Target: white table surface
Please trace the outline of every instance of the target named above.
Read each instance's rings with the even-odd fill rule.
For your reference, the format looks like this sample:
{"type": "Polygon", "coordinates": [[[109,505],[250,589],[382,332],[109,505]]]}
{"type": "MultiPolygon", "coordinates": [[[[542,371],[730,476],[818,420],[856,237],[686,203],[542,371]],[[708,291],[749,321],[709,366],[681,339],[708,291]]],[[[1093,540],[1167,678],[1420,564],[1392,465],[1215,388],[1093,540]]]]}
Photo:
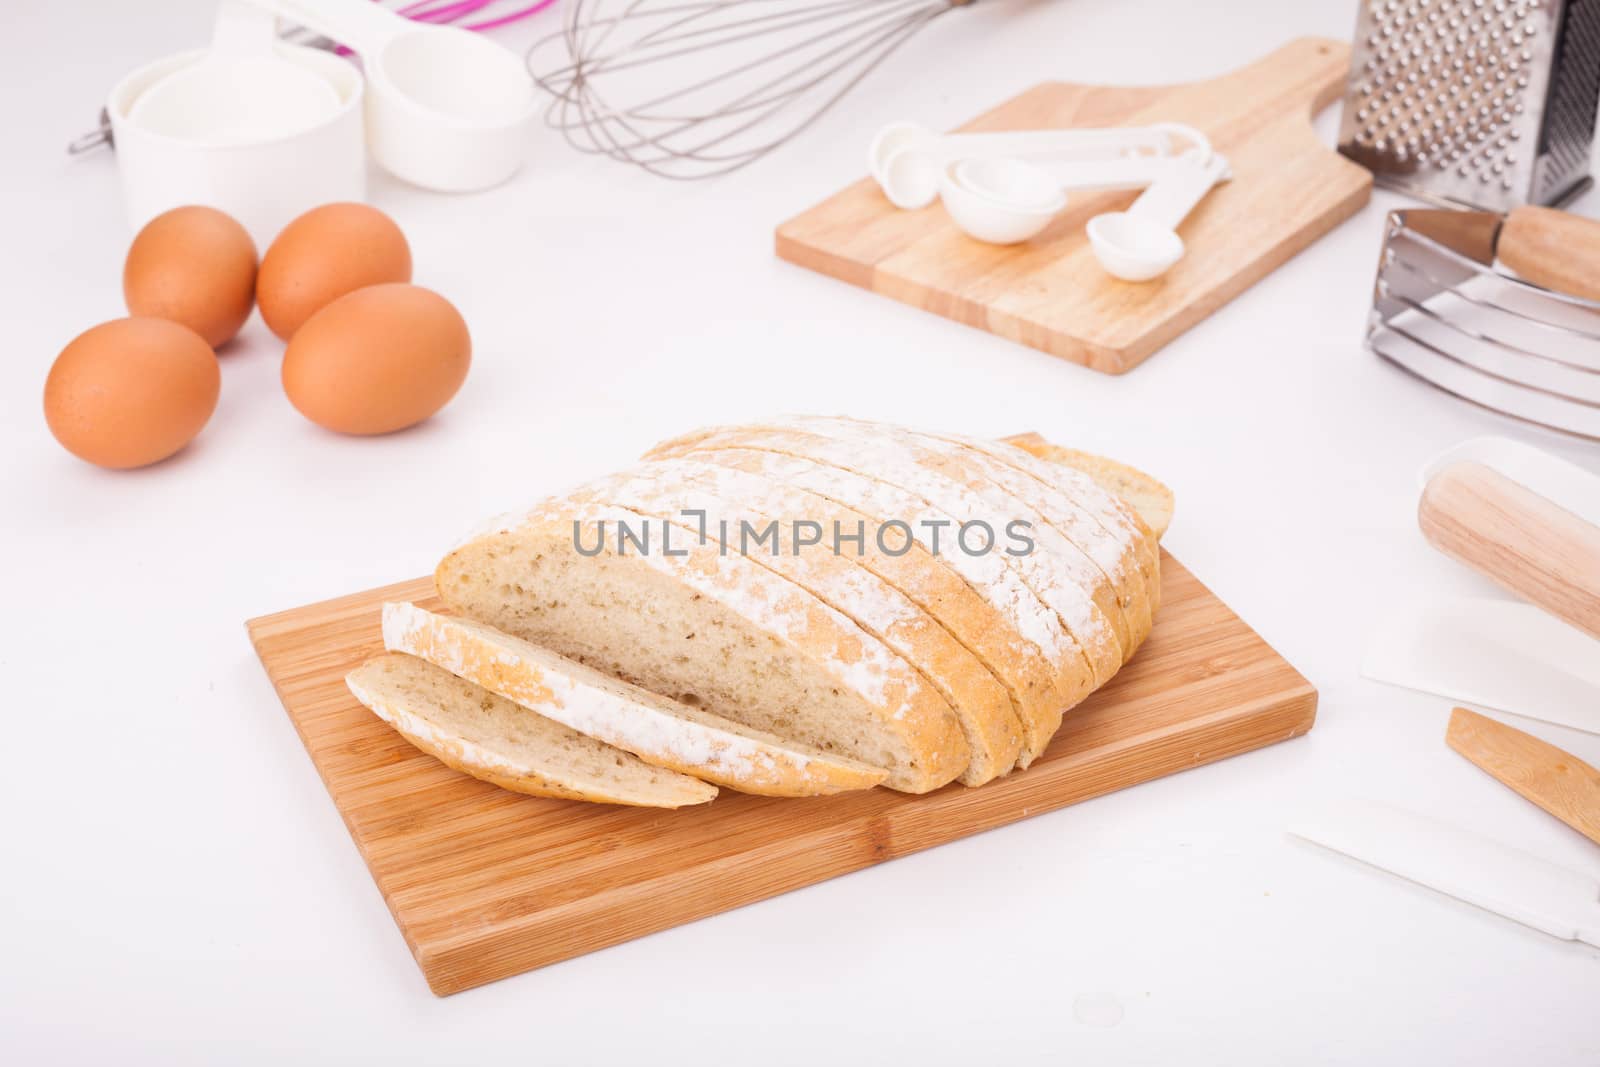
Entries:
{"type": "MultiPolygon", "coordinates": [[[[1600,851],[1445,748],[1446,701],[1365,682],[1356,671],[1373,616],[1400,600],[1487,588],[1422,544],[1414,523],[1415,469],[1430,454],[1472,435],[1506,432],[1600,470],[1597,449],[1511,424],[1407,380],[1364,351],[1360,341],[1387,194],[1127,377],[1108,378],[785,264],[771,254],[773,225],[859,174],[863,144],[879,123],[902,116],[945,127],[1041,79],[1136,83],[1211,76],[1303,33],[1348,37],[1352,3],[993,0],[932,27],[790,150],[717,184],[667,184],[575,153],[541,127],[525,174],[493,193],[448,199],[376,178],[370,198],[401,221],[415,249],[416,279],[457,301],[475,334],[474,371],[459,398],[423,428],[377,440],[337,439],[297,416],[277,386],[278,345],[256,319],[223,357],[223,399],[203,437],[176,460],[138,473],[102,473],[67,456],[46,433],[38,400],[50,360],[77,331],[121,313],[119,277],[127,233],[110,154],[69,162],[63,153],[123,69],[205,38],[206,0],[134,3],[15,4],[0,35],[5,127],[0,385],[6,611],[0,618],[5,727],[0,924],[0,1050],[8,1063],[282,1063],[289,1056],[398,1063],[817,1062],[1600,1063],[1600,950],[1557,941],[1286,837],[1293,813],[1340,794],[1376,797],[1467,823],[1573,868],[1600,874],[1600,851]],[[696,425],[784,411],[843,412],[992,434],[1031,429],[1144,466],[1174,486],[1180,505],[1167,545],[1321,689],[1319,721],[1308,737],[1146,785],[444,1000],[431,996],[247,642],[244,618],[423,573],[474,520],[623,464],[655,440],[696,425]]],[[[1594,762],[1600,737],[1512,720],[1594,762]]],[[[1318,125],[1331,142],[1337,106],[1318,125]]]]}

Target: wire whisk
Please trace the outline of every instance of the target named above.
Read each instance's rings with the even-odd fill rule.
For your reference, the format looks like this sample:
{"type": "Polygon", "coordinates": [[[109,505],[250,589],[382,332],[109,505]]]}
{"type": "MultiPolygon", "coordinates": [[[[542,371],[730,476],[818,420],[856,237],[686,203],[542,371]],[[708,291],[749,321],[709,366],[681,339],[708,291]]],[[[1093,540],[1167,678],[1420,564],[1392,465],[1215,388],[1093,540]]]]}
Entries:
{"type": "Polygon", "coordinates": [[[673,179],[699,179],[724,174],[751,164],[803,132],[910,38],[936,18],[973,0],[566,0],[562,30],[535,42],[526,58],[535,82],[553,97],[545,118],[578,149],[634,164],[654,174],[673,179]]]}

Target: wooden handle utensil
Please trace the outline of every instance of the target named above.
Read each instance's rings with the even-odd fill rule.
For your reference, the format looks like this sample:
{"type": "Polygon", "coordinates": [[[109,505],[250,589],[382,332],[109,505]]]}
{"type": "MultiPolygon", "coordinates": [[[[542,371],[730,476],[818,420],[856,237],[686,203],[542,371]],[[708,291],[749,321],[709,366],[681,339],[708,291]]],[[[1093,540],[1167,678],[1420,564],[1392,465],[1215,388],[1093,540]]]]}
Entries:
{"type": "Polygon", "coordinates": [[[1527,206],[1515,209],[1506,216],[1499,233],[1496,250],[1499,259],[1527,281],[1566,294],[1600,302],[1600,222],[1547,207],[1527,206]]]}
{"type": "Polygon", "coordinates": [[[1524,732],[1461,707],[1455,707],[1445,735],[1449,746],[1511,789],[1600,845],[1600,771],[1557,747],[1524,732]]]}
{"type": "Polygon", "coordinates": [[[1425,538],[1439,550],[1600,640],[1600,528],[1483,464],[1465,461],[1445,466],[1428,480],[1419,505],[1418,520],[1425,538]]]}

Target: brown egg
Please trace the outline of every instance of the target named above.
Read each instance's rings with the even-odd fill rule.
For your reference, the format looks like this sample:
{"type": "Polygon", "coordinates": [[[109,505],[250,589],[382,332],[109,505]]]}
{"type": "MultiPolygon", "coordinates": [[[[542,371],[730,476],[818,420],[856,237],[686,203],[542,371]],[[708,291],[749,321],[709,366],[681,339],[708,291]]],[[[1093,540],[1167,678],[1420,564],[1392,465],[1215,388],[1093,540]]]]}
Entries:
{"type": "Polygon", "coordinates": [[[255,292],[266,324],[285,342],[314,314],[343,295],[364,287],[393,282],[409,282],[412,274],[411,253],[402,231],[388,216],[374,208],[358,203],[334,203],[315,208],[292,221],[274,240],[263,258],[255,292]]]}
{"type": "Polygon", "coordinates": [[[214,352],[195,331],[166,319],[139,317],[114,320],[94,327],[76,338],[58,355],[45,384],[44,411],[51,432],[68,451],[92,464],[115,469],[139,467],[162,460],[181,450],[205,425],[217,405],[221,376],[214,352]]]}
{"type": "Polygon", "coordinates": [[[448,301],[429,290],[407,284],[385,284],[362,289],[336,299],[304,324],[287,347],[282,368],[284,388],[293,405],[314,423],[339,432],[364,435],[393,432],[429,418],[450,400],[464,381],[470,364],[471,340],[464,320],[448,301]]]}
{"type": "Polygon", "coordinates": [[[193,330],[214,348],[234,337],[247,319],[254,303],[257,268],[256,247],[242,225],[221,211],[201,206],[186,206],[170,210],[147,223],[131,245],[124,268],[123,285],[126,304],[132,315],[169,319],[193,330]]]}

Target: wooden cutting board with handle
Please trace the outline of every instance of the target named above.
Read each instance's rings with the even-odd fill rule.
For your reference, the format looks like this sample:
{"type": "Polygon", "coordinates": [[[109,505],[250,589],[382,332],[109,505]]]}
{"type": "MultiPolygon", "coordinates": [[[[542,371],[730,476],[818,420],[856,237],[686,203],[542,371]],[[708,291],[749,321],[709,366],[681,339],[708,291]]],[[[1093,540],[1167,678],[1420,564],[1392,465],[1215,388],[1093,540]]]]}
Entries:
{"type": "Polygon", "coordinates": [[[1043,234],[1023,244],[1004,247],[980,243],[957,230],[939,203],[912,212],[894,208],[867,177],[777,228],[776,253],[786,260],[1110,374],[1126,372],[1361,208],[1371,192],[1371,174],[1321,143],[1310,125],[1311,116],[1342,94],[1349,62],[1349,45],[1325,38],[1296,39],[1247,67],[1207,81],[1162,87],[1114,88],[1055,82],[1038,85],[963,126],[962,130],[1098,127],[1181,121],[1201,129],[1232,164],[1233,180],[1216,187],[1178,229],[1188,254],[1162,278],[1141,284],[1118,281],[1103,273],[1083,233],[1090,216],[1130,205],[1137,192],[1077,194],[1043,234]]]}
{"type": "MultiPolygon", "coordinates": [[[[440,610],[428,577],[250,620],[247,626],[256,651],[433,992],[449,994],[714,914],[1122,788],[1298,736],[1313,725],[1318,695],[1309,683],[1177,561],[1162,556],[1162,604],[1151,636],[1113,680],[1069,714],[1051,745],[1031,767],[973,790],[955,784],[915,797],[879,789],[826,798],[772,799],[725,791],[710,804],[674,811],[598,805],[514,794],[457,772],[416,749],[354,699],[342,681],[347,672],[383,649],[379,615],[384,600],[407,600],[440,610]]],[[[863,907],[879,907],[892,922],[893,901],[872,899],[865,884],[863,907]]]]}

